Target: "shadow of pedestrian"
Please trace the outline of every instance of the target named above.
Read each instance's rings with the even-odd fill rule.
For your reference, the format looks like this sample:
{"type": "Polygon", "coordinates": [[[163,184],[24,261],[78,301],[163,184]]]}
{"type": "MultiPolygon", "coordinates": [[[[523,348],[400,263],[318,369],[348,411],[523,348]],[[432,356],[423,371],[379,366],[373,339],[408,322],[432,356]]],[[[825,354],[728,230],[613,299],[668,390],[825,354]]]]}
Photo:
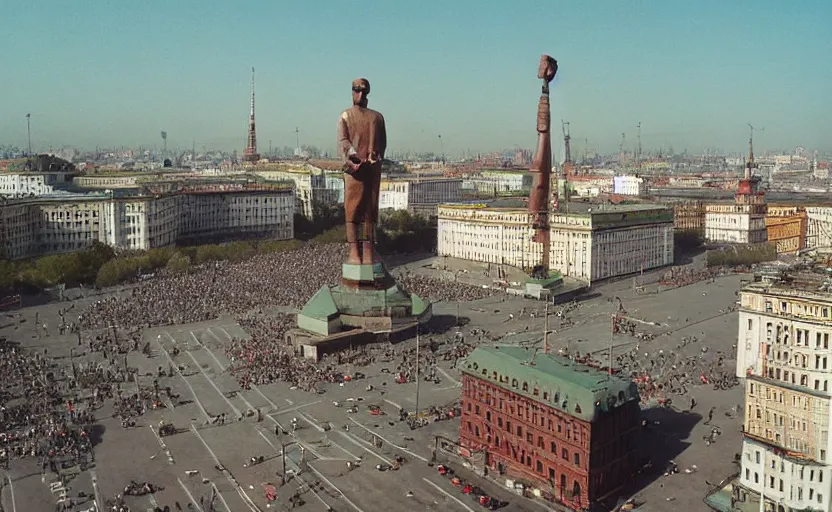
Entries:
{"type": "Polygon", "coordinates": [[[92,446],[96,446],[100,444],[103,440],[103,436],[106,430],[104,426],[100,424],[93,424],[89,429],[89,436],[90,442],[92,446]]]}

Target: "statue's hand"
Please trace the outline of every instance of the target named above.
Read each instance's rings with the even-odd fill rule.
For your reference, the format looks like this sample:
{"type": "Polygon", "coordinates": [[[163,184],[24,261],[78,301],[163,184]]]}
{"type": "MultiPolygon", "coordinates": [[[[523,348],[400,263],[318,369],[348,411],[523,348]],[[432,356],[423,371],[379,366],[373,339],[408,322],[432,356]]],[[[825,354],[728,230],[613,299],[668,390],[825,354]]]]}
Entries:
{"type": "Polygon", "coordinates": [[[364,162],[354,154],[348,157],[344,165],[344,170],[347,174],[354,175],[359,171],[362,166],[364,162]]]}

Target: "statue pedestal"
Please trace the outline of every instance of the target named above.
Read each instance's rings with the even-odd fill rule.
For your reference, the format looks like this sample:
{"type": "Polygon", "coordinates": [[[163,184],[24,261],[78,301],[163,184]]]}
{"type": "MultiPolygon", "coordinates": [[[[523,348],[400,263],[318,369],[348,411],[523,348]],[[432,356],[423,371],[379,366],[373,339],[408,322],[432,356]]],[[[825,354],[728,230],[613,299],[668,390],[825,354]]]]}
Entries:
{"type": "Polygon", "coordinates": [[[325,353],[339,350],[358,344],[400,337],[408,337],[417,326],[431,319],[432,307],[430,303],[400,287],[381,262],[372,264],[343,264],[342,269],[342,279],[339,285],[322,287],[306,304],[297,317],[298,328],[287,333],[286,341],[295,345],[297,351],[307,357],[318,359],[325,353]]]}

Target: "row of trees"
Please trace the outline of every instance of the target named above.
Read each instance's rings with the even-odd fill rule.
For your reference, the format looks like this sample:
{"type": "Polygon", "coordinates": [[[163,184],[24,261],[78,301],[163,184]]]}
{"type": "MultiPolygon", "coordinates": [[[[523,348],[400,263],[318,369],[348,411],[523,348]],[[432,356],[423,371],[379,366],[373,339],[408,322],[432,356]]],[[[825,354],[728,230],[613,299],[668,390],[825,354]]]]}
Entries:
{"type": "Polygon", "coordinates": [[[258,254],[293,250],[303,243],[297,240],[263,240],[181,247],[167,247],[148,250],[117,253],[109,246],[96,242],[86,250],[74,253],[46,256],[32,260],[20,261],[0,260],[0,296],[16,292],[33,293],[58,285],[75,286],[79,285],[104,287],[132,281],[143,275],[166,269],[173,271],[186,271],[193,266],[221,260],[230,261],[241,261],[258,254]]]}
{"type": "Polygon", "coordinates": [[[776,247],[774,243],[764,243],[762,244],[750,244],[727,247],[717,250],[712,250],[707,253],[707,264],[709,267],[722,266],[728,266],[732,267],[743,266],[748,266],[774,260],[777,258],[776,247]]]}

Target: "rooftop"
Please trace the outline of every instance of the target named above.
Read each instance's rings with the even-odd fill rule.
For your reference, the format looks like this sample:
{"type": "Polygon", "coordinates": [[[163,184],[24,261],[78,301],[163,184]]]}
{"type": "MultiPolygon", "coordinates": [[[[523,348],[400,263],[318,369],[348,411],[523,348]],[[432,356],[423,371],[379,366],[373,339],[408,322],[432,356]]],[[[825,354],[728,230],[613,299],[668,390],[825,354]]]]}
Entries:
{"type": "Polygon", "coordinates": [[[570,359],[557,355],[543,353],[536,349],[507,345],[490,347],[478,347],[468,357],[462,367],[462,372],[479,379],[485,380],[535,401],[541,402],[584,421],[593,422],[606,413],[633,400],[638,401],[639,396],[636,384],[629,380],[574,362],[570,359]]]}

